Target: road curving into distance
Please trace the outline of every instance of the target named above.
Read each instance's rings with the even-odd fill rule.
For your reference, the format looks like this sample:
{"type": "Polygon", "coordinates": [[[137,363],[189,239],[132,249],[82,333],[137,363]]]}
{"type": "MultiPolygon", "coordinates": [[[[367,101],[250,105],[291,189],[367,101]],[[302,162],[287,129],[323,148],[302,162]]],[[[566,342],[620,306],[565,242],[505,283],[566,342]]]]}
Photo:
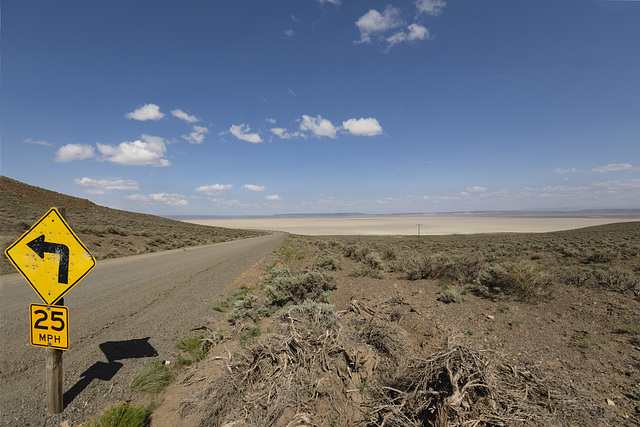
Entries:
{"type": "Polygon", "coordinates": [[[49,415],[46,411],[45,388],[45,349],[31,346],[29,342],[29,303],[42,303],[33,289],[20,274],[0,275],[0,382],[4,391],[0,394],[0,424],[5,425],[60,425],[61,420],[70,420],[74,423],[86,421],[110,403],[127,399],[130,394],[128,387],[131,377],[151,360],[174,360],[178,353],[175,347],[175,339],[187,335],[190,329],[216,315],[212,308],[224,288],[232,283],[233,279],[276,250],[287,236],[283,233],[199,247],[99,261],[94,269],[65,296],[65,304],[69,310],[69,330],[70,350],[63,352],[65,409],[61,415],[49,415]]]}

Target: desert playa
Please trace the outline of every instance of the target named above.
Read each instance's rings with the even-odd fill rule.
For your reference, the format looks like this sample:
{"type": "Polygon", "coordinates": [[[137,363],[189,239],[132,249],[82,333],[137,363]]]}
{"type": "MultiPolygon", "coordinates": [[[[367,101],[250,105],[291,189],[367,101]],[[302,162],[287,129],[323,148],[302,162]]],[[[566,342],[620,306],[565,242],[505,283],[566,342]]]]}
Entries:
{"type": "Polygon", "coordinates": [[[417,235],[419,229],[420,235],[434,235],[521,232],[533,232],[538,233],[573,229],[604,224],[640,220],[640,216],[613,217],[609,216],[596,217],[584,216],[492,216],[459,214],[461,215],[405,215],[330,217],[223,219],[203,219],[186,221],[198,224],[232,228],[280,231],[303,235],[417,235]]]}

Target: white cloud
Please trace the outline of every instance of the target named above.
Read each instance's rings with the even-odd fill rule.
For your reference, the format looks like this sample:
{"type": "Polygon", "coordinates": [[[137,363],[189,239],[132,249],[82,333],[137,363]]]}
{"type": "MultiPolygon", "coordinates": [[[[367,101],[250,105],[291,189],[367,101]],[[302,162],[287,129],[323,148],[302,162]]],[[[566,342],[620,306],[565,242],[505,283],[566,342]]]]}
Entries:
{"type": "Polygon", "coordinates": [[[228,131],[237,138],[251,143],[259,143],[264,142],[258,133],[250,133],[250,127],[246,124],[242,124],[240,125],[232,125],[228,131]]]}
{"type": "Polygon", "coordinates": [[[374,136],[382,134],[383,130],[378,121],[374,118],[362,118],[358,119],[352,118],[342,123],[342,127],[346,130],[353,135],[364,136],[374,136]]]}
{"type": "Polygon", "coordinates": [[[555,169],[555,172],[559,174],[577,173],[580,171],[574,167],[575,168],[567,169],[559,169],[561,168],[555,169]]]}
{"type": "Polygon", "coordinates": [[[285,37],[288,38],[293,36],[294,35],[294,31],[292,29],[288,29],[283,32],[285,37]]]}
{"type": "Polygon", "coordinates": [[[232,189],[234,185],[228,184],[219,184],[215,184],[202,186],[196,188],[195,191],[201,193],[209,195],[219,195],[224,191],[228,191],[232,189]]]}
{"type": "Polygon", "coordinates": [[[142,121],[153,120],[159,120],[165,117],[165,115],[159,111],[159,106],[155,104],[146,104],[131,112],[127,113],[125,116],[126,118],[131,119],[142,121]]]}
{"type": "Polygon", "coordinates": [[[271,128],[270,131],[282,139],[290,139],[301,136],[300,132],[289,133],[286,128],[271,128]]]}
{"type": "Polygon", "coordinates": [[[187,113],[179,109],[174,109],[176,110],[171,110],[171,114],[175,117],[185,121],[188,123],[194,123],[199,121],[200,119],[195,116],[187,114],[187,113]]]}
{"type": "Polygon", "coordinates": [[[371,36],[376,33],[380,33],[398,27],[402,25],[402,20],[399,18],[400,10],[389,5],[382,14],[377,11],[378,10],[372,9],[358,19],[355,24],[360,32],[360,40],[356,43],[368,43],[372,41],[371,36]]]}
{"type": "Polygon", "coordinates": [[[255,185],[251,184],[246,184],[241,187],[245,190],[250,191],[261,192],[266,190],[264,186],[255,185]]]}
{"type": "Polygon", "coordinates": [[[265,197],[267,200],[276,201],[282,200],[282,199],[279,195],[275,194],[273,195],[269,195],[265,197]]]}
{"type": "Polygon", "coordinates": [[[76,160],[82,160],[94,157],[94,148],[89,145],[83,144],[68,144],[61,147],[57,152],[55,156],[55,162],[70,162],[76,160]]]}
{"type": "Polygon", "coordinates": [[[168,205],[177,206],[184,206],[188,205],[188,202],[184,196],[176,193],[156,193],[148,195],[135,194],[124,197],[130,200],[139,201],[145,203],[163,203],[168,205]]]}
{"type": "Polygon", "coordinates": [[[430,38],[429,31],[428,29],[418,24],[411,24],[406,28],[409,30],[408,33],[404,31],[400,31],[394,34],[386,39],[389,45],[389,48],[398,43],[405,42],[409,42],[419,40],[425,40],[430,38]]]}
{"type": "Polygon", "coordinates": [[[84,193],[93,194],[104,194],[110,191],[139,191],[140,189],[137,182],[133,180],[127,180],[120,178],[113,177],[97,178],[84,177],[82,178],[75,178],[75,184],[89,188],[84,193]]]}
{"type": "Polygon", "coordinates": [[[488,188],[479,186],[475,186],[473,187],[469,187],[466,189],[468,192],[475,193],[479,193],[486,192],[488,188]]]}
{"type": "Polygon", "coordinates": [[[151,136],[143,134],[140,139],[132,142],[122,142],[117,146],[113,146],[105,144],[96,144],[98,149],[103,156],[103,159],[117,164],[135,166],[145,166],[149,165],[157,167],[162,167],[169,166],[171,163],[164,157],[166,149],[166,145],[163,138],[151,136]]]}
{"type": "Polygon", "coordinates": [[[446,2],[442,0],[416,0],[416,7],[420,13],[425,13],[430,15],[435,16],[439,15],[442,11],[446,4],[446,2]]]}
{"type": "Polygon", "coordinates": [[[203,126],[193,125],[193,131],[186,135],[182,135],[182,138],[189,142],[191,144],[200,144],[204,141],[205,135],[209,133],[209,129],[203,126]]]}
{"type": "Polygon", "coordinates": [[[303,115],[299,126],[300,130],[305,131],[309,131],[317,137],[328,136],[326,137],[335,138],[336,136],[337,130],[329,120],[324,119],[319,115],[316,117],[311,117],[307,115],[303,115]]]}
{"type": "Polygon", "coordinates": [[[24,140],[23,143],[41,145],[46,146],[50,146],[54,145],[45,140],[33,140],[32,138],[28,138],[24,140]]]}
{"type": "Polygon", "coordinates": [[[274,124],[277,122],[276,119],[272,118],[266,118],[265,121],[269,123],[274,124]]]}
{"type": "Polygon", "coordinates": [[[627,163],[622,163],[618,164],[609,164],[605,166],[593,168],[592,171],[601,173],[618,172],[624,171],[628,172],[640,170],[639,168],[627,163]]]}
{"type": "Polygon", "coordinates": [[[321,4],[324,3],[330,3],[335,5],[339,5],[341,4],[341,0],[318,0],[321,4]]]}

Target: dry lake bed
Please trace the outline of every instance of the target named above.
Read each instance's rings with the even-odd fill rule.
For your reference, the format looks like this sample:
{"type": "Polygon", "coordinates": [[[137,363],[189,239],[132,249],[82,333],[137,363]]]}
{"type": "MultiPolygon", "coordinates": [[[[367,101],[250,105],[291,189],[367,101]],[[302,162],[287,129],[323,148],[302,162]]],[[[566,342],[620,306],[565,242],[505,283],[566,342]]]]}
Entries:
{"type": "Polygon", "coordinates": [[[450,215],[408,215],[325,217],[279,218],[221,219],[202,219],[186,221],[192,223],[222,227],[245,229],[253,229],[285,232],[304,235],[419,235],[435,235],[515,232],[546,232],[566,230],[619,222],[640,221],[640,216],[548,216],[544,215],[524,216],[489,216],[468,214],[450,215]]]}

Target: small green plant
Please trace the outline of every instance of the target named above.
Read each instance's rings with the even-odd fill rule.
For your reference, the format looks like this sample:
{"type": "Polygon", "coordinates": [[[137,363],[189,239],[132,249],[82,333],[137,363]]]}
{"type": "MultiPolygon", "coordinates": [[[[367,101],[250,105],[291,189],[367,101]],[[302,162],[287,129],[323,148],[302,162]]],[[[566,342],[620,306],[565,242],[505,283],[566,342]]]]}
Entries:
{"type": "Polygon", "coordinates": [[[464,332],[464,335],[470,336],[474,335],[474,332],[472,330],[468,330],[464,332]]]}
{"type": "Polygon", "coordinates": [[[261,331],[260,327],[256,326],[250,328],[239,336],[239,337],[241,344],[245,345],[249,342],[253,341],[256,338],[261,335],[262,331],[261,331]]]}
{"type": "Polygon", "coordinates": [[[606,346],[602,343],[594,339],[590,338],[583,338],[583,339],[575,341],[576,342],[574,344],[578,347],[586,349],[595,348],[606,348],[606,346]]]}
{"type": "Polygon", "coordinates": [[[237,299],[238,300],[244,300],[245,296],[250,293],[250,290],[245,288],[246,289],[241,289],[233,294],[233,297],[237,299]]]}
{"type": "Polygon", "coordinates": [[[457,303],[461,303],[463,300],[460,294],[457,290],[451,289],[440,292],[438,299],[439,300],[445,303],[451,303],[453,302],[457,303]]]}
{"type": "Polygon", "coordinates": [[[229,303],[230,297],[229,297],[222,299],[218,299],[215,303],[215,304],[212,308],[216,311],[223,313],[225,312],[225,309],[229,308],[229,303]]]}
{"type": "Polygon", "coordinates": [[[180,367],[191,366],[193,362],[191,359],[187,359],[182,357],[179,357],[176,361],[176,366],[180,368],[180,367]]]}
{"type": "Polygon", "coordinates": [[[371,376],[366,378],[362,380],[360,385],[359,388],[360,392],[364,392],[365,388],[366,390],[367,385],[371,384],[374,381],[377,374],[377,368],[372,374],[371,376]]]}
{"type": "Polygon", "coordinates": [[[189,354],[196,363],[202,360],[206,355],[208,351],[211,346],[212,342],[203,335],[200,335],[196,337],[192,337],[186,336],[181,338],[176,344],[176,348],[185,352],[189,354]]]}
{"type": "Polygon", "coordinates": [[[635,387],[634,392],[634,394],[636,398],[636,399],[640,400],[640,384],[639,384],[635,387]]]}
{"type": "Polygon", "coordinates": [[[515,315],[511,313],[507,313],[499,317],[499,321],[500,320],[506,323],[510,326],[515,327],[513,326],[517,327],[522,326],[523,322],[520,318],[515,315]]]}
{"type": "Polygon", "coordinates": [[[150,419],[151,411],[148,407],[142,406],[134,406],[129,403],[121,403],[110,407],[106,410],[93,421],[89,422],[89,427],[144,427],[150,425],[150,419]]]}
{"type": "Polygon", "coordinates": [[[142,371],[141,371],[132,378],[130,385],[131,390],[137,390],[152,394],[156,394],[161,392],[170,384],[173,379],[172,375],[168,367],[156,362],[152,362],[144,367],[142,371]]]}

